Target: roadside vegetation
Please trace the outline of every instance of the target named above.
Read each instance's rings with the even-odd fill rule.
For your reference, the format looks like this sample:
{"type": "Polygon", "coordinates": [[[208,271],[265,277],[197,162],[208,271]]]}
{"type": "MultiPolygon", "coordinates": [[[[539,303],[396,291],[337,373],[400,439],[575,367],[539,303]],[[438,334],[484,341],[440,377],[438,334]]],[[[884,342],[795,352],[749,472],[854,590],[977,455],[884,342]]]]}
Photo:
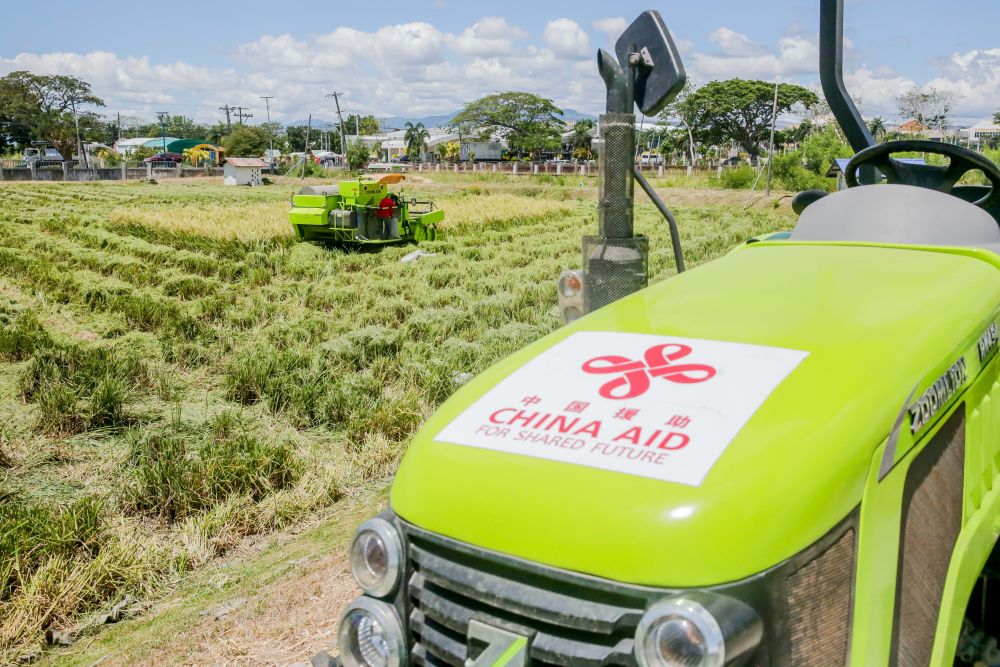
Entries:
{"type": "MultiPolygon", "coordinates": [[[[289,193],[299,181],[247,190],[194,182],[171,184],[0,184],[0,537],[0,665],[34,655],[44,643],[70,643],[112,618],[135,614],[193,571],[250,539],[321,518],[342,499],[381,493],[412,433],[466,378],[559,326],[553,281],[560,271],[579,265],[579,239],[595,225],[595,180],[570,176],[527,178],[443,175],[421,180],[407,192],[431,197],[447,212],[441,240],[420,246],[431,255],[403,265],[399,261],[412,247],[388,247],[379,252],[346,252],[296,243],[284,221],[289,193]]],[[[691,265],[719,255],[750,236],[790,226],[785,208],[742,208],[689,191],[692,199],[673,199],[691,265]]],[[[659,281],[675,271],[666,230],[649,204],[638,205],[638,229],[652,238],[651,268],[659,281]]]]}

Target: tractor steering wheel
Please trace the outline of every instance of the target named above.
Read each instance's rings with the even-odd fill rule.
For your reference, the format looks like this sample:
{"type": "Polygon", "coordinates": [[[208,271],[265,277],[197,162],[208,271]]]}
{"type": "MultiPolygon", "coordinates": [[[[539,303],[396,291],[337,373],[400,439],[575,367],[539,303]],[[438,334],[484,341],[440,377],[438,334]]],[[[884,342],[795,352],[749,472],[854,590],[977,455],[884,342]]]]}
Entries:
{"type": "Polygon", "coordinates": [[[887,183],[910,185],[932,189],[948,194],[955,194],[951,191],[964,174],[975,169],[981,170],[986,176],[992,187],[991,191],[972,203],[987,210],[1000,200],[1000,169],[990,160],[977,152],[956,145],[926,140],[903,140],[878,144],[861,151],[852,158],[844,170],[845,181],[848,187],[859,186],[857,175],[858,168],[866,165],[874,167],[886,175],[887,183]],[[941,155],[951,159],[948,167],[905,163],[890,156],[901,152],[923,152],[941,155]]]}

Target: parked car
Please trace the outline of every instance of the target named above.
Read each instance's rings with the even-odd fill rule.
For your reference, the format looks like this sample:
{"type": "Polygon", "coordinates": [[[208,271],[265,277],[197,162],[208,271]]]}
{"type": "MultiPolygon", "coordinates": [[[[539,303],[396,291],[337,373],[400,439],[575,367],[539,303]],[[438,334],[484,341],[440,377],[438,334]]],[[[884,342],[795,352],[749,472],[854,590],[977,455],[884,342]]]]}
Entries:
{"type": "Polygon", "coordinates": [[[37,162],[61,162],[65,160],[60,152],[53,147],[46,147],[42,148],[25,148],[22,155],[26,165],[37,162]]]}
{"type": "Polygon", "coordinates": [[[640,164],[643,166],[658,166],[663,164],[663,156],[658,153],[652,152],[643,152],[640,157],[640,164]]]}
{"type": "Polygon", "coordinates": [[[179,163],[183,161],[183,155],[178,153],[171,153],[159,153],[145,159],[144,162],[168,162],[179,163]]]}
{"type": "Polygon", "coordinates": [[[741,158],[737,156],[733,156],[723,161],[723,166],[739,166],[744,162],[741,158]]]}

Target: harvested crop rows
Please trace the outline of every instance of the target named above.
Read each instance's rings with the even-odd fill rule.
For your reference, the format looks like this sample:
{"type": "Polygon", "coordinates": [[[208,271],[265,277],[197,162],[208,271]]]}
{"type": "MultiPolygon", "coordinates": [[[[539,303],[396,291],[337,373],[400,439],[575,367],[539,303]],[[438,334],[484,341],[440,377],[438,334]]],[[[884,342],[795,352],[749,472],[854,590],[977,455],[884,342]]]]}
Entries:
{"type": "MultiPolygon", "coordinates": [[[[410,433],[469,376],[559,326],[553,281],[561,270],[579,265],[579,237],[593,229],[593,185],[556,180],[529,186],[512,179],[448,179],[419,186],[446,210],[443,239],[420,247],[433,255],[403,265],[398,260],[414,247],[390,247],[374,253],[348,253],[295,243],[284,223],[291,184],[251,189],[201,184],[33,184],[0,186],[0,664],[32,652],[52,629],[74,636],[93,630],[93,613],[128,600],[139,606],[187,571],[223,554],[248,536],[267,533],[318,515],[347,494],[370,493],[392,474],[410,433]]],[[[678,208],[691,264],[717,255],[752,235],[788,226],[782,213],[691,205],[678,208]]],[[[652,237],[651,269],[660,279],[673,272],[669,243],[651,207],[641,206],[639,228],[652,237]]]]}

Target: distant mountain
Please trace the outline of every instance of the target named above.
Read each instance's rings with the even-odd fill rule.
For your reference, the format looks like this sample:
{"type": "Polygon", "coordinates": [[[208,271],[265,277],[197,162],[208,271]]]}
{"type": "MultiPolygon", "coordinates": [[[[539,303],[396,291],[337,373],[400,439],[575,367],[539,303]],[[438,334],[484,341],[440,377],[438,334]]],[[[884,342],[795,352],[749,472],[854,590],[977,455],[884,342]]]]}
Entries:
{"type": "MultiPolygon", "coordinates": [[[[421,117],[403,116],[394,116],[380,119],[383,129],[403,129],[407,122],[422,123],[426,127],[445,127],[460,112],[457,110],[451,113],[431,115],[421,117]]],[[[563,108],[564,113],[562,117],[565,121],[577,121],[587,119],[596,120],[596,116],[586,114],[570,108],[563,108]]],[[[321,119],[313,118],[312,125],[313,129],[326,130],[335,129],[337,126],[336,122],[321,119]]],[[[305,126],[309,122],[306,118],[288,122],[285,126],[305,126]]]]}

